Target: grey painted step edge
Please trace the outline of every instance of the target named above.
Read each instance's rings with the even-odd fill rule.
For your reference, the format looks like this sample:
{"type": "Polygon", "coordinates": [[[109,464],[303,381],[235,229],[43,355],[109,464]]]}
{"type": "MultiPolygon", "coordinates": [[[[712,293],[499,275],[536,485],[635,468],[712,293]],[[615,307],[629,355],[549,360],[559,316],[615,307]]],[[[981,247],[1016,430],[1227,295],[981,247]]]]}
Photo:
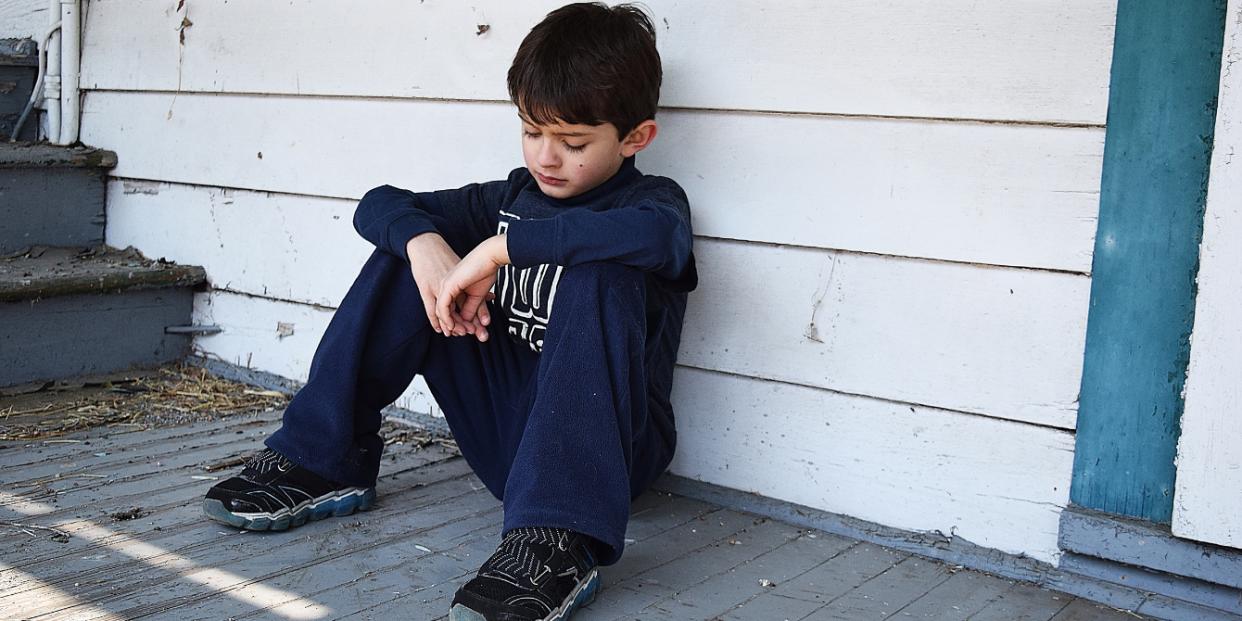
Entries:
{"type": "Polygon", "coordinates": [[[18,142],[14,143],[0,142],[0,169],[9,168],[41,168],[54,167],[97,168],[110,169],[116,166],[118,161],[117,154],[112,151],[82,146],[67,147],[41,143],[18,142]]]}
{"type": "Polygon", "coordinates": [[[1167,527],[1099,512],[1072,505],[1061,513],[1058,547],[1078,554],[1161,571],[1173,575],[1189,577],[1242,590],[1242,551],[1175,537],[1167,527]]]}
{"type": "MultiPolygon", "coordinates": [[[[206,272],[202,267],[167,264],[156,264],[148,266],[127,268],[93,273],[50,274],[32,278],[0,278],[0,303],[84,294],[111,293],[162,288],[185,287],[197,287],[207,282],[206,272]]],[[[6,266],[18,271],[23,264],[21,260],[7,260],[6,266]]]]}
{"type": "Polygon", "coordinates": [[[0,40],[0,66],[15,66],[38,67],[38,60],[37,42],[30,38],[5,38],[0,40]]]}

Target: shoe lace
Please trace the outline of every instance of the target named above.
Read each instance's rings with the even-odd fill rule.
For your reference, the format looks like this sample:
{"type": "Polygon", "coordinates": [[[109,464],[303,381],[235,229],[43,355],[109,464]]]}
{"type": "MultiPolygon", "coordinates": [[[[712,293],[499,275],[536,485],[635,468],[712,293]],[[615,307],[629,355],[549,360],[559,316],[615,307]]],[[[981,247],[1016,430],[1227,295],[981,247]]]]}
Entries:
{"type": "Polygon", "coordinates": [[[526,579],[537,586],[553,574],[553,570],[547,563],[555,553],[551,550],[564,550],[568,532],[560,529],[540,527],[524,527],[510,531],[495,552],[484,565],[487,573],[499,575],[510,580],[526,579]]]}
{"type": "Polygon", "coordinates": [[[253,468],[258,474],[266,474],[270,472],[274,469],[281,471],[287,471],[293,467],[293,463],[277,452],[271,449],[266,449],[251,457],[249,461],[246,463],[246,467],[253,468]]]}

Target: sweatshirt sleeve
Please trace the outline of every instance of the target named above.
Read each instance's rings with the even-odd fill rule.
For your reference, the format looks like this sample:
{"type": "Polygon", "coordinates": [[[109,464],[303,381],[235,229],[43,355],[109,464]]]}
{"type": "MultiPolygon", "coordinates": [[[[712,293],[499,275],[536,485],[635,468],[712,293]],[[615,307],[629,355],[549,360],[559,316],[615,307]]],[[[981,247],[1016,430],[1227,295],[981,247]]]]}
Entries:
{"type": "Polygon", "coordinates": [[[654,187],[640,188],[623,205],[606,210],[572,209],[551,218],[515,220],[509,223],[506,235],[510,259],[514,266],[520,268],[546,263],[568,266],[594,261],[613,261],[649,272],[666,280],[677,280],[693,268],[691,223],[688,201],[682,189],[670,180],[656,177],[654,187]]]}
{"type": "Polygon", "coordinates": [[[467,251],[475,244],[496,232],[497,214],[509,187],[509,180],[467,185],[457,189],[418,193],[388,185],[379,186],[367,192],[358,203],[353,219],[354,227],[359,234],[378,248],[407,261],[406,244],[414,236],[428,232],[440,233],[458,252],[467,251]]]}

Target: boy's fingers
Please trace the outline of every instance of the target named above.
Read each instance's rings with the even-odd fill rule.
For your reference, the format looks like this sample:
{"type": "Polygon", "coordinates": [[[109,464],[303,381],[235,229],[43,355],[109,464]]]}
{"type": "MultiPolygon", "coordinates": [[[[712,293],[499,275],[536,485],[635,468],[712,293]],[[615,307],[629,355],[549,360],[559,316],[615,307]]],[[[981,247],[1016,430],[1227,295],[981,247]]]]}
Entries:
{"type": "Polygon", "coordinates": [[[437,297],[436,307],[436,311],[440,324],[448,331],[454,331],[455,327],[452,316],[452,309],[453,299],[456,294],[449,289],[443,287],[437,297]]]}
{"type": "Polygon", "coordinates": [[[483,300],[481,297],[468,296],[464,296],[464,301],[460,306],[460,313],[462,318],[468,321],[474,320],[483,300]]]}
{"type": "Polygon", "coordinates": [[[451,318],[454,323],[453,336],[462,336],[475,334],[475,328],[476,322],[465,320],[460,314],[456,309],[451,311],[451,318]]]}
{"type": "Polygon", "coordinates": [[[428,299],[425,295],[423,300],[425,313],[430,324],[433,330],[438,333],[441,333],[439,322],[436,313],[437,309],[436,308],[434,299],[428,299]]]}

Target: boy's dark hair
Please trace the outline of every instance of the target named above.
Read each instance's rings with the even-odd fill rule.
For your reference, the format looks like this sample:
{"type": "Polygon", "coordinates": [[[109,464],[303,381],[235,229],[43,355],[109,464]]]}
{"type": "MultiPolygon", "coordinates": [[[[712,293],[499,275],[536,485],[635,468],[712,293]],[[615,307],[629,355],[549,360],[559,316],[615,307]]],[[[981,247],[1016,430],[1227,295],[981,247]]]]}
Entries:
{"type": "Polygon", "coordinates": [[[557,123],[598,125],[609,122],[616,126],[622,139],[640,123],[655,116],[662,77],[661,61],[655,45],[656,33],[650,18],[639,8],[627,3],[610,8],[601,2],[571,4],[552,11],[525,38],[519,47],[508,73],[508,86],[511,99],[527,120],[537,124],[557,123]]]}

